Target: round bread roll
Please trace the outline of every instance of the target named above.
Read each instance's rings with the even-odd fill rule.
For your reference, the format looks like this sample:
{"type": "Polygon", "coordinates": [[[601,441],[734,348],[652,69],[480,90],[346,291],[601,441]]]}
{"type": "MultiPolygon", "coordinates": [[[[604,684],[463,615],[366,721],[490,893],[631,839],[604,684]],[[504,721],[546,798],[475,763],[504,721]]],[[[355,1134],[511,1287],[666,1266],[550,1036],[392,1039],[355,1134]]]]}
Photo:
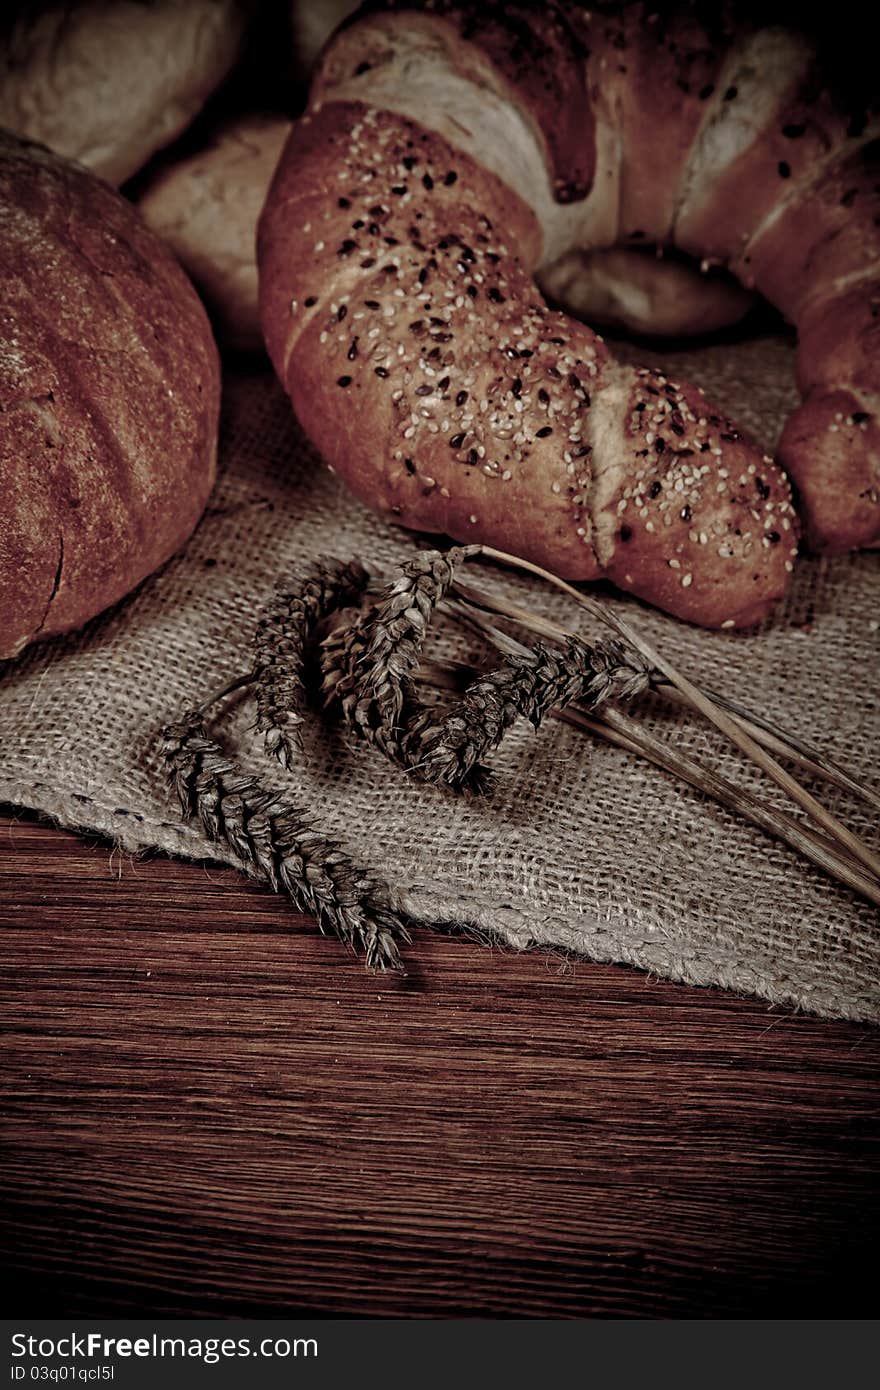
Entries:
{"type": "Polygon", "coordinates": [[[47,5],[24,5],[16,21],[7,24],[0,48],[0,124],[77,161],[117,186],[141,168],[150,157],[185,129],[236,61],[252,4],[248,0],[94,0],[58,0],[47,5]]]}
{"type": "Polygon", "coordinates": [[[234,348],[251,351],[263,349],[259,317],[255,238],[257,221],[276,164],[292,124],[287,118],[264,115],[247,115],[219,129],[207,147],[156,172],[137,202],[148,224],[166,241],[201,291],[222,340],[234,348]]]}
{"type": "Polygon", "coordinates": [[[33,144],[0,131],[0,499],[0,658],[14,657],[27,643],[75,628],[117,600],[164,562],[187,540],[202,512],[215,476],[220,381],[218,355],[202,304],[175,260],[126,200],[86,171],[33,144]]]}

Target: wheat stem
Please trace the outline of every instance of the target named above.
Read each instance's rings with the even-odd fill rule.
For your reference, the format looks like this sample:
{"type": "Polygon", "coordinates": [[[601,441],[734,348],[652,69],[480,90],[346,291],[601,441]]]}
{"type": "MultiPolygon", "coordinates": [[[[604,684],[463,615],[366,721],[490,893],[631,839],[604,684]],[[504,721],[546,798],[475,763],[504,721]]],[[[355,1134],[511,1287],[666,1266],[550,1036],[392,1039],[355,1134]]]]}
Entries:
{"type": "MultiPolygon", "coordinates": [[[[703,687],[704,693],[733,717],[749,734],[770,751],[786,758],[804,771],[860,798],[875,809],[880,809],[880,795],[859,782],[844,768],[815,747],[786,733],[771,721],[714,689],[703,687]]],[[[539,636],[564,642],[570,634],[565,627],[497,595],[488,596],[457,579],[452,591],[473,606],[486,612],[493,612],[519,624],[539,636]]],[[[687,708],[692,708],[692,702],[658,670],[653,673],[652,685],[667,698],[687,708]]]]}
{"type": "Polygon", "coordinates": [[[254,640],[254,677],[257,707],[256,730],[263,733],[266,750],[288,768],[300,742],[299,727],[303,720],[308,699],[306,669],[308,642],[317,624],[330,612],[357,599],[368,583],[368,574],[358,562],[343,562],[331,557],[322,557],[304,567],[290,584],[278,587],[259,621],[254,640]]]}
{"type": "MultiPolygon", "coordinates": [[[[682,751],[663,742],[616,708],[606,708],[589,713],[575,704],[566,709],[550,711],[552,717],[594,735],[626,751],[642,757],[742,816],[763,831],[780,839],[828,874],[873,902],[880,904],[880,887],[862,872],[856,861],[809,827],[798,822],[784,812],[766,805],[751,792],[736,785],[682,751]]],[[[473,668],[454,662],[423,662],[423,674],[433,684],[446,689],[458,689],[474,676],[473,668]]]]}
{"type": "Polygon", "coordinates": [[[875,878],[880,878],[880,858],[857,836],[813,796],[729,715],[718,706],[625,621],[596,601],[581,593],[566,581],[539,566],[490,547],[482,546],[482,554],[487,557],[534,574],[566,593],[583,609],[598,618],[626,640],[653,666],[657,668],[685,696],[689,703],[724,733],[744,753],[750,758],[835,840],[846,847],[857,860],[866,867],[875,878]]]}
{"type": "Polygon", "coordinates": [[[284,892],[298,909],[316,918],[321,931],[331,931],[348,944],[363,949],[369,968],[401,970],[400,945],[409,941],[409,933],[385,883],[356,867],[339,845],[313,829],[306,818],[283,793],[264,788],[256,779],[243,774],[208,734],[200,713],[194,710],[162,731],[163,751],[170,778],[186,817],[198,819],[209,840],[226,843],[254,876],[265,880],[277,892],[284,892]]]}

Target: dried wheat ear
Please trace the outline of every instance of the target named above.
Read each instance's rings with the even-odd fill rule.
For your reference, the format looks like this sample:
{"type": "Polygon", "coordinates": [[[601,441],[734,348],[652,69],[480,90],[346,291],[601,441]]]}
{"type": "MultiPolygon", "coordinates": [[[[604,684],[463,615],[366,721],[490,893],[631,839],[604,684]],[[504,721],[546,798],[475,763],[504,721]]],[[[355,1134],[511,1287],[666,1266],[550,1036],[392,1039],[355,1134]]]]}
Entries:
{"type": "Polygon", "coordinates": [[[466,793],[486,794],[492,783],[486,759],[520,716],[537,728],[548,713],[648,759],[744,816],[874,903],[880,904],[880,859],[777,762],[775,754],[878,807],[880,799],[822,754],[682,675],[616,614],[546,571],[487,547],[469,546],[418,552],[377,588],[359,562],[324,559],[308,564],[292,582],[276,589],[256,628],[253,669],[214,694],[163,732],[165,758],[184,813],[199,820],[209,839],[227,844],[248,869],[365,956],[370,968],[401,968],[400,946],[410,939],[403,894],[354,864],[343,849],[312,826],[308,814],[294,806],[287,792],[268,790],[239,770],[207,732],[204,712],[239,688],[250,687],[256,699],[256,726],[268,754],[292,769],[306,712],[323,701],[324,708],[410,775],[466,793]],[[781,811],[644,730],[616,707],[651,687],[707,717],[788,794],[804,815],[799,818],[781,811]],[[480,557],[511,564],[559,587],[615,634],[590,645],[578,635],[505,599],[477,591],[456,577],[462,562],[480,557]],[[439,607],[452,619],[475,630],[502,654],[500,664],[485,673],[461,664],[423,660],[423,646],[439,607]],[[445,710],[422,698],[426,687],[454,691],[457,697],[445,710]],[[541,638],[530,647],[498,624],[498,620],[541,638]]]}

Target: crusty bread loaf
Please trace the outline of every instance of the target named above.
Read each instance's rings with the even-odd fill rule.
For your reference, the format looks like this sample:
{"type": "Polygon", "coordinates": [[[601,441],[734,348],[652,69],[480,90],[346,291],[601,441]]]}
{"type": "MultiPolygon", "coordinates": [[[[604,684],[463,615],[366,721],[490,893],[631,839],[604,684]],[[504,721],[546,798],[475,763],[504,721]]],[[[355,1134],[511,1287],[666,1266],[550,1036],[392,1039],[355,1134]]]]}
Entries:
{"type": "Polygon", "coordinates": [[[8,24],[0,42],[0,124],[74,159],[119,186],[146,163],[150,156],[186,128],[237,58],[252,0],[50,0],[47,4],[25,5],[16,22],[8,24]]]}
{"type": "Polygon", "coordinates": [[[261,303],[267,346],[300,420],[325,457],[365,501],[407,526],[486,542],[544,564],[571,578],[607,577],[682,616],[711,625],[754,624],[785,589],[794,553],[793,515],[781,472],[689,386],[679,386],[658,373],[619,366],[590,328],[544,306],[530,275],[541,246],[541,228],[532,210],[503,181],[443,137],[404,118],[349,101],[328,103],[296,125],[275,176],[258,231],[261,303]]]}
{"type": "Polygon", "coordinates": [[[185,542],[202,513],[214,477],[219,403],[219,362],[202,304],[173,257],[144,224],[134,208],[102,181],[41,147],[0,132],[0,487],[0,657],[12,657],[31,641],[76,628],[129,591],[185,542]]]}
{"type": "Polygon", "coordinates": [[[546,310],[532,280],[563,290],[571,258],[613,247],[670,246],[737,274],[801,327],[799,373],[809,397],[786,429],[780,453],[795,479],[811,542],[828,550],[877,542],[880,530],[876,413],[880,391],[872,318],[847,295],[876,296],[880,248],[876,116],[830,85],[809,42],[787,31],[749,27],[737,6],[603,4],[586,8],[563,0],[483,6],[456,0],[376,0],[332,39],[317,68],[308,112],[291,134],[267,199],[258,239],[263,327],[270,353],[303,422],[333,467],[367,500],[404,524],[517,550],[577,579],[604,576],[683,617],[708,625],[747,626],[763,616],[787,586],[798,532],[782,470],[687,385],[618,366],[589,328],[546,310]]]}
{"type": "Polygon", "coordinates": [[[255,240],[257,220],[277,161],[291,126],[287,118],[256,114],[238,118],[217,131],[207,146],[186,158],[171,162],[159,169],[139,197],[138,205],[146,221],[169,245],[201,291],[223,342],[242,350],[262,350],[263,342],[259,321],[255,240]]]}

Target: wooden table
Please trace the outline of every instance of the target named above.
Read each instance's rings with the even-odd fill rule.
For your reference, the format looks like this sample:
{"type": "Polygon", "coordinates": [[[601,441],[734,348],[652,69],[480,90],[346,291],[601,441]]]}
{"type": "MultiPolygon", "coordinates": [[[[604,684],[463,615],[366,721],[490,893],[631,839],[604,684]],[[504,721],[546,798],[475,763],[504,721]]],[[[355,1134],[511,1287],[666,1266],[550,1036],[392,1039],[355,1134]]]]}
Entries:
{"type": "Polygon", "coordinates": [[[720,992],[662,983],[625,968],[562,963],[543,952],[520,956],[426,933],[414,943],[407,978],[377,978],[261,888],[218,866],[132,859],[28,819],[0,818],[0,909],[4,974],[3,1225],[18,1314],[213,1315],[870,1316],[875,1308],[865,1275],[876,1250],[877,1088],[880,1034],[866,1027],[826,1022],[720,992]]]}

